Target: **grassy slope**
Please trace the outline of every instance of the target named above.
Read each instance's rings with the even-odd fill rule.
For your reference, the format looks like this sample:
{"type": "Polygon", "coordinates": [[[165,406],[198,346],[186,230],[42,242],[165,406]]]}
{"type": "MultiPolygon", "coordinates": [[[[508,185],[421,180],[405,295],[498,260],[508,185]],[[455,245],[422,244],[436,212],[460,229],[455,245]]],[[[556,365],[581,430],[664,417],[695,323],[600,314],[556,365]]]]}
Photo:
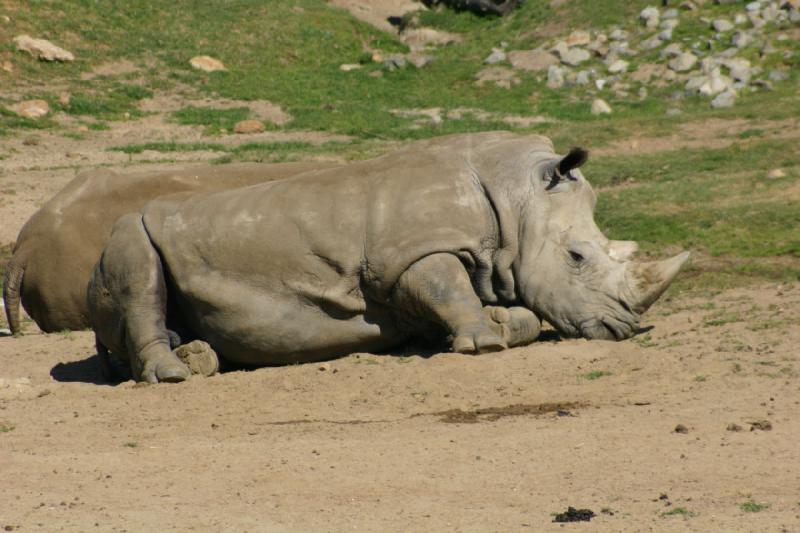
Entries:
{"type": "MultiPolygon", "coordinates": [[[[636,15],[649,1],[575,0],[556,13],[545,0],[529,0],[512,16],[501,19],[480,19],[469,14],[427,13],[420,17],[424,24],[466,35],[463,43],[443,47],[425,69],[410,68],[369,76],[382,66],[368,62],[362,70],[341,73],[339,64],[364,61],[366,50],[405,51],[405,45],[319,0],[278,1],[274,0],[180,1],[170,4],[140,0],[74,0],[67,2],[33,1],[23,7],[7,2],[3,9],[12,17],[13,32],[47,37],[75,52],[79,60],[71,64],[42,64],[16,53],[6,40],[0,49],[0,59],[12,61],[20,84],[39,86],[48,81],[63,82],[74,96],[66,111],[101,129],[106,121],[139,115],[138,101],[158,90],[193,90],[225,98],[246,100],[265,99],[278,103],[295,117],[286,128],[323,130],[355,136],[353,151],[375,150],[366,140],[419,138],[448,133],[509,127],[501,123],[483,123],[472,117],[412,127],[413,119],[396,117],[389,112],[393,108],[468,107],[501,113],[550,116],[559,122],[517,129],[547,133],[561,149],[576,144],[590,147],[633,135],[662,135],[682,122],[710,118],[780,119],[800,106],[796,78],[769,91],[743,95],[734,108],[713,111],[705,98],[670,99],[679,86],[651,89],[648,98],[616,99],[604,93],[616,111],[611,118],[591,117],[587,107],[594,95],[583,89],[551,91],[526,73],[519,74],[521,83],[507,90],[489,84],[479,88],[472,82],[490,48],[505,40],[511,49],[527,49],[543,43],[548,32],[619,26],[634,29],[636,15]],[[144,67],[144,72],[82,81],[79,75],[102,63],[124,58],[144,67]],[[228,72],[206,74],[190,69],[187,59],[198,54],[211,54],[227,64],[228,72]],[[667,108],[680,108],[684,114],[666,118],[667,108]]],[[[585,169],[592,182],[605,187],[598,209],[599,223],[614,237],[642,240],[645,251],[657,254],[665,249],[690,248],[725,258],[724,266],[705,277],[693,278],[696,284],[747,277],[798,280],[800,269],[791,259],[770,265],[769,257],[799,257],[797,186],[800,164],[794,142],[742,139],[742,146],[713,150],[692,150],[594,159],[585,169]],[[762,178],[773,167],[784,167],[789,177],[767,181],[762,178]],[[613,187],[634,176],[634,186],[613,187]]],[[[203,124],[213,133],[227,128],[248,114],[246,109],[207,111],[187,108],[175,113],[176,122],[203,124]]],[[[339,144],[321,148],[301,143],[284,147],[269,143],[232,149],[228,159],[280,158],[287,153],[344,149],[339,144]]],[[[676,36],[691,42],[704,27],[698,17],[728,14],[734,7],[709,5],[699,14],[684,13],[676,36]]],[[[54,128],[53,122],[21,120],[4,111],[0,113],[0,133],[10,134],[22,128],[54,128]]],[[[792,40],[779,46],[796,51],[794,57],[770,56],[765,64],[797,70],[800,45],[792,40]]],[[[130,152],[144,149],[179,150],[206,149],[208,144],[121,147],[130,152]]],[[[56,93],[43,90],[30,94],[48,99],[54,108],[61,109],[56,93]]],[[[634,66],[649,59],[635,58],[634,66]]]]}

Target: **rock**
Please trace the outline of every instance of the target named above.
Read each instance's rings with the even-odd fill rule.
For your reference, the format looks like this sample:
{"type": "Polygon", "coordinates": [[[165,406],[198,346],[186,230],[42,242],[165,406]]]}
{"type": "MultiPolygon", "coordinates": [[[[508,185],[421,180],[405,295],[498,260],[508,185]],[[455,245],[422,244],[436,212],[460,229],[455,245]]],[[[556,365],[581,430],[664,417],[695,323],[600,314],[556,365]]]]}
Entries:
{"type": "Polygon", "coordinates": [[[569,47],[578,46],[584,46],[589,44],[591,40],[591,36],[587,31],[579,30],[575,30],[567,37],[565,42],[569,47]]]}
{"type": "Polygon", "coordinates": [[[491,65],[501,62],[506,60],[507,56],[505,52],[501,49],[493,48],[491,53],[484,60],[484,64],[491,65]]]}
{"type": "Polygon", "coordinates": [[[608,67],[608,72],[616,74],[617,73],[626,72],[628,68],[629,62],[619,59],[612,62],[608,67]]]}
{"type": "Polygon", "coordinates": [[[407,59],[401,55],[394,55],[386,58],[382,63],[382,67],[386,70],[393,71],[406,68],[408,63],[407,59]]]}
{"type": "Polygon", "coordinates": [[[560,58],[569,51],[569,47],[565,41],[559,41],[549,50],[560,58]]]}
{"type": "Polygon", "coordinates": [[[603,100],[598,98],[594,100],[591,106],[591,113],[594,115],[612,114],[612,110],[608,103],[603,100]]]}
{"type": "Polygon", "coordinates": [[[667,20],[676,19],[679,17],[679,13],[678,9],[673,8],[665,11],[661,17],[663,19],[667,20]]]}
{"type": "Polygon", "coordinates": [[[739,432],[743,431],[743,428],[739,425],[735,423],[730,423],[726,428],[727,431],[735,432],[739,432]]]}
{"type": "Polygon", "coordinates": [[[4,61],[2,64],[2,70],[9,73],[13,72],[13,66],[11,62],[9,61],[4,61]]]}
{"type": "Polygon", "coordinates": [[[684,52],[674,58],[668,63],[668,67],[675,72],[684,72],[692,69],[699,59],[693,54],[688,52],[684,52]]]}
{"type": "Polygon", "coordinates": [[[745,7],[746,11],[751,12],[758,12],[761,8],[761,2],[757,1],[752,1],[754,2],[749,2],[745,7]]]}
{"type": "Polygon", "coordinates": [[[662,41],[668,41],[672,40],[673,32],[670,28],[661,32],[657,35],[658,39],[662,41]]]}
{"type": "Polygon", "coordinates": [[[519,84],[520,81],[513,70],[509,68],[503,67],[492,66],[479,71],[476,75],[476,85],[481,86],[487,83],[494,83],[498,86],[504,88],[509,88],[513,85],[519,84]]]}
{"type": "Polygon", "coordinates": [[[741,13],[737,13],[734,18],[734,24],[739,25],[745,24],[748,21],[747,16],[741,13]]]}
{"type": "Polygon", "coordinates": [[[697,10],[697,5],[693,2],[690,0],[686,0],[680,4],[680,8],[689,11],[693,11],[697,10]]]}
{"type": "Polygon", "coordinates": [[[709,81],[709,76],[705,75],[696,76],[689,78],[685,86],[685,91],[692,93],[699,91],[700,88],[709,81]]]}
{"type": "Polygon", "coordinates": [[[586,61],[586,60],[590,59],[591,55],[587,50],[580,48],[570,48],[566,53],[561,56],[561,61],[566,64],[571,66],[575,66],[586,61]]]}
{"type": "Polygon", "coordinates": [[[754,39],[751,33],[745,31],[739,30],[733,35],[731,39],[731,43],[738,48],[743,48],[747,46],[752,43],[754,39]]]}
{"type": "Polygon", "coordinates": [[[726,108],[731,107],[735,104],[736,94],[733,90],[728,90],[722,93],[721,93],[714,98],[711,103],[711,108],[726,108]]]}
{"type": "Polygon", "coordinates": [[[557,89],[563,87],[564,83],[564,68],[556,65],[551,65],[548,69],[547,80],[546,87],[553,89],[557,89]]]}
{"type": "Polygon", "coordinates": [[[238,134],[247,134],[260,133],[264,131],[265,129],[264,125],[261,121],[253,119],[249,119],[235,123],[233,131],[238,134]]]}
{"type": "Polygon", "coordinates": [[[768,78],[770,81],[777,82],[785,81],[789,79],[789,75],[786,71],[773,70],[768,73],[768,78]]]}
{"type": "Polygon", "coordinates": [[[418,51],[414,51],[408,55],[408,61],[417,68],[420,69],[424,67],[434,59],[433,56],[421,53],[418,51]]]}
{"type": "Polygon", "coordinates": [[[559,63],[558,58],[551,53],[541,49],[534,50],[514,51],[508,53],[508,58],[514,68],[527,71],[539,71],[547,69],[551,66],[559,63]]]}
{"type": "Polygon", "coordinates": [[[666,30],[671,30],[675,28],[679,25],[679,21],[676,19],[666,19],[668,20],[663,20],[659,26],[659,29],[666,30]]]}
{"type": "Polygon", "coordinates": [[[786,173],[782,169],[778,168],[772,170],[767,174],[767,178],[772,179],[778,179],[786,177],[786,173]]]}
{"type": "Polygon", "coordinates": [[[763,27],[766,23],[757,12],[751,12],[746,15],[755,29],[759,29],[763,27]]]}
{"type": "Polygon", "coordinates": [[[593,70],[581,70],[576,74],[575,79],[575,84],[582,86],[587,85],[591,82],[591,78],[593,74],[593,70]]]}
{"type": "Polygon", "coordinates": [[[660,57],[663,58],[670,57],[674,57],[678,56],[682,54],[682,49],[680,45],[676,43],[672,43],[664,48],[660,53],[660,57]]]}
{"type": "Polygon", "coordinates": [[[341,64],[339,67],[340,70],[344,72],[348,72],[362,68],[362,64],[341,64]]]}
{"type": "Polygon", "coordinates": [[[660,13],[658,8],[650,6],[642,10],[640,14],[640,18],[644,23],[646,27],[650,28],[654,28],[658,25],[660,18],[660,13]]]}
{"type": "Polygon", "coordinates": [[[720,32],[726,32],[731,30],[734,28],[734,24],[730,20],[726,19],[715,19],[711,25],[715,31],[720,32]]]}
{"type": "Polygon", "coordinates": [[[212,57],[205,55],[201,56],[195,56],[188,61],[193,68],[207,72],[223,71],[227,70],[222,62],[212,57]]]}
{"type": "Polygon", "coordinates": [[[718,73],[709,77],[707,81],[698,88],[699,93],[706,96],[713,96],[730,89],[732,82],[730,78],[720,75],[718,73]]]}
{"type": "Polygon", "coordinates": [[[748,422],[751,426],[750,431],[754,431],[758,430],[763,431],[772,431],[773,427],[770,421],[766,420],[756,420],[758,421],[748,422]]]}
{"type": "Polygon", "coordinates": [[[740,58],[731,58],[723,62],[723,66],[729,69],[730,75],[734,80],[746,83],[751,79],[752,75],[750,62],[748,60],[740,58]]]}
{"type": "Polygon", "coordinates": [[[602,90],[605,86],[607,84],[607,80],[603,79],[598,79],[596,80],[595,81],[595,85],[598,90],[602,90]]]}
{"type": "Polygon", "coordinates": [[[629,33],[625,31],[620,29],[615,29],[609,34],[609,38],[613,41],[618,41],[627,39],[629,33]]]}
{"type": "Polygon", "coordinates": [[[664,41],[662,40],[656,35],[640,43],[641,48],[645,50],[652,50],[661,46],[664,44],[664,41]]]}
{"type": "Polygon", "coordinates": [[[65,108],[69,106],[71,102],[71,96],[69,93],[63,92],[59,94],[58,101],[59,105],[60,105],[65,108]]]}
{"type": "Polygon", "coordinates": [[[33,38],[27,35],[19,35],[13,39],[17,50],[26,52],[38,59],[48,61],[66,61],[64,62],[74,61],[75,57],[72,53],[55,45],[48,40],[33,38]]]}
{"type": "Polygon", "coordinates": [[[47,115],[50,111],[47,101],[39,99],[23,101],[14,106],[14,112],[21,117],[33,119],[37,119],[47,115]]]}

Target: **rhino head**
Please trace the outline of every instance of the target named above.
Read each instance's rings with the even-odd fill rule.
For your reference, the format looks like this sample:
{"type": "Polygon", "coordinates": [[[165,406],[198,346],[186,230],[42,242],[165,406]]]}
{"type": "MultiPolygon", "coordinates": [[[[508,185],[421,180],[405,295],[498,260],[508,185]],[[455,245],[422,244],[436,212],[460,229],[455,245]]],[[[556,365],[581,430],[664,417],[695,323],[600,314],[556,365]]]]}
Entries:
{"type": "Polygon", "coordinates": [[[496,278],[500,279],[499,299],[519,301],[566,336],[592,339],[623,340],[637,333],[641,316],[669,286],[689,256],[688,251],[660,262],[638,262],[631,259],[638,246],[633,241],[610,241],[599,229],[594,220],[596,195],[578,168],[588,160],[588,152],[578,148],[563,157],[554,156],[551,146],[528,148],[526,156],[514,162],[516,179],[503,181],[502,185],[487,187],[497,212],[508,259],[507,264],[495,262],[496,278]]]}

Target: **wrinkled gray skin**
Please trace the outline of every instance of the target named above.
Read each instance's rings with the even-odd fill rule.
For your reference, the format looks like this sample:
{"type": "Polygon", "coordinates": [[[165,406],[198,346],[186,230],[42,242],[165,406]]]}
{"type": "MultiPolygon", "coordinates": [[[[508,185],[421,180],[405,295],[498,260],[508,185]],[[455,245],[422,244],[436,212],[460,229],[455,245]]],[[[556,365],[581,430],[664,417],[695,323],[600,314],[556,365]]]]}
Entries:
{"type": "Polygon", "coordinates": [[[21,230],[6,271],[3,295],[8,322],[13,335],[21,334],[19,302],[44,332],[84,329],[90,327],[86,302],[86,288],[92,270],[110,236],[113,224],[122,215],[140,210],[148,201],[161,196],[177,193],[215,191],[279,179],[310,170],[335,166],[328,163],[292,163],[270,164],[243,163],[227,165],[205,165],[158,172],[120,173],[107,169],[91,170],[78,175],[31,217],[21,230]]]}
{"type": "Polygon", "coordinates": [[[636,333],[640,315],[662,293],[686,258],[686,253],[661,263],[635,263],[627,260],[635,245],[606,240],[593,221],[594,192],[576,167],[585,161],[585,153],[578,150],[559,158],[546,138],[495,132],[450,136],[416,143],[394,154],[333,169],[313,171],[288,179],[219,193],[195,195],[178,201],[158,200],[119,220],[92,276],[88,292],[91,320],[100,344],[129,361],[136,380],[181,382],[191,371],[172,351],[170,330],[180,331],[184,341],[197,338],[208,343],[208,358],[217,355],[242,364],[275,365],[329,359],[356,351],[388,349],[425,330],[450,335],[454,351],[478,353],[530,342],[538,335],[541,316],[566,335],[621,340],[636,333]]]}

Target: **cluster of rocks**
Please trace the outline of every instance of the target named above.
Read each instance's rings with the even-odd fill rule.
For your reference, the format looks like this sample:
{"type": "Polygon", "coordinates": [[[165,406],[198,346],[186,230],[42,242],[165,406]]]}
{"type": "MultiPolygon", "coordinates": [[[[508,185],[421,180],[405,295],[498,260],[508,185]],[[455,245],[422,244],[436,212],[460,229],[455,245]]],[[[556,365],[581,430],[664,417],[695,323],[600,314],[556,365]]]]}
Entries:
{"type": "MultiPolygon", "coordinates": [[[[505,46],[493,48],[483,62],[488,66],[477,75],[477,83],[493,82],[506,88],[518,82],[517,71],[543,72],[542,80],[551,90],[569,86],[585,86],[594,91],[607,91],[619,98],[629,98],[632,84],[639,83],[638,96],[644,99],[648,94],[648,87],[661,87],[681,83],[684,89],[676,97],[686,94],[697,94],[712,98],[711,105],[716,108],[732,106],[740,91],[771,87],[773,83],[789,79],[788,71],[781,70],[766,71],[759,65],[739,55],[757,48],[760,59],[782,52],[787,60],[792,51],[781,52],[774,43],[789,40],[789,35],[780,33],[779,29],[800,23],[800,0],[764,0],[745,2],[741,0],[714,0],[718,4],[742,4],[743,9],[732,18],[704,18],[700,9],[707,0],[686,0],[676,7],[666,9],[652,6],[642,10],[637,21],[627,29],[617,28],[609,32],[574,31],[566,37],[534,50],[505,51],[505,46]],[[688,13],[707,27],[707,33],[677,40],[674,33],[688,13]],[[510,63],[512,68],[501,66],[505,62],[510,63]]],[[[611,107],[599,97],[592,103],[592,112],[596,114],[611,113],[611,107]]]]}

